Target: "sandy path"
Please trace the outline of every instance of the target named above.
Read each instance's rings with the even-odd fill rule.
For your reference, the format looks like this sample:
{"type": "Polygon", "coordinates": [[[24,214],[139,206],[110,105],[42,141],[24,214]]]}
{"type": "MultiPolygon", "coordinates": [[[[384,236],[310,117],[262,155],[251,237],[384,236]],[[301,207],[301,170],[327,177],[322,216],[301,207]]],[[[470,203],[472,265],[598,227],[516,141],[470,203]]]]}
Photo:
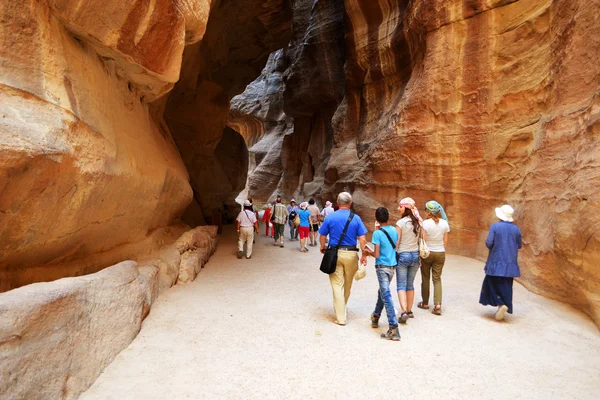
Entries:
{"type": "MultiPolygon", "coordinates": [[[[333,324],[331,292],[327,277],[317,270],[320,257],[316,247],[306,254],[298,252],[298,242],[288,242],[285,249],[273,248],[271,240],[260,236],[252,260],[236,260],[233,234],[231,229],[222,238],[218,250],[194,283],[175,286],[160,297],[153,307],[138,337],[122,352],[82,397],[86,399],[361,399],[383,398],[564,399],[597,399],[600,392],[600,333],[588,318],[571,307],[532,294],[515,284],[515,315],[500,323],[493,320],[493,308],[478,306],[478,295],[483,274],[481,262],[458,256],[448,257],[443,277],[445,312],[440,318],[415,307],[415,318],[401,328],[402,342],[392,342],[378,338],[381,330],[388,329],[384,313],[380,329],[371,329],[369,318],[376,299],[377,283],[371,259],[366,279],[356,283],[349,303],[348,326],[342,327],[333,324]]],[[[419,275],[415,287],[420,288],[419,275]]]]}

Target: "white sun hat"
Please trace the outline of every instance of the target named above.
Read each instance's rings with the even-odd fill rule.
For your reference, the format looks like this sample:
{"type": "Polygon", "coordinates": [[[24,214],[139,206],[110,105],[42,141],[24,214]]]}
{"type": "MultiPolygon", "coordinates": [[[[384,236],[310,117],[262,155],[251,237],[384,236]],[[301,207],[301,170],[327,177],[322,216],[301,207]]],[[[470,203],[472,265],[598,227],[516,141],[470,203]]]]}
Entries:
{"type": "Polygon", "coordinates": [[[495,209],[496,216],[500,219],[504,221],[513,222],[513,218],[514,210],[510,205],[504,205],[499,208],[495,209]]]}

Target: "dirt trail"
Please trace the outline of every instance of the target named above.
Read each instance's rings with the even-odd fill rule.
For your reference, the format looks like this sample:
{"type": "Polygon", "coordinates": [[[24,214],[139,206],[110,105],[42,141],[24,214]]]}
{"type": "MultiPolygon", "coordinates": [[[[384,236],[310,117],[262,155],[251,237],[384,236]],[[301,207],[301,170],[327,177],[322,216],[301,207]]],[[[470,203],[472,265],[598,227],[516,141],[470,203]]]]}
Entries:
{"type": "MultiPolygon", "coordinates": [[[[81,399],[307,399],[437,398],[510,399],[597,399],[600,392],[600,334],[589,318],[569,306],[535,295],[515,284],[515,314],[503,322],[494,321],[492,308],[480,306],[478,300],[483,264],[475,260],[457,256],[448,256],[443,275],[444,293],[444,315],[439,317],[415,307],[415,318],[401,328],[402,342],[391,342],[379,338],[379,333],[388,327],[384,313],[380,329],[371,329],[369,318],[376,300],[377,283],[371,258],[366,279],[355,283],[349,304],[348,325],[342,328],[333,323],[331,291],[327,277],[318,271],[320,256],[316,247],[306,254],[298,252],[298,242],[287,242],[284,249],[274,247],[270,239],[259,237],[251,260],[237,260],[233,230],[228,230],[222,238],[217,252],[193,283],[174,287],[162,295],[154,305],[137,338],[121,353],[81,399]]],[[[419,299],[420,279],[418,275],[416,285],[419,299]]]]}

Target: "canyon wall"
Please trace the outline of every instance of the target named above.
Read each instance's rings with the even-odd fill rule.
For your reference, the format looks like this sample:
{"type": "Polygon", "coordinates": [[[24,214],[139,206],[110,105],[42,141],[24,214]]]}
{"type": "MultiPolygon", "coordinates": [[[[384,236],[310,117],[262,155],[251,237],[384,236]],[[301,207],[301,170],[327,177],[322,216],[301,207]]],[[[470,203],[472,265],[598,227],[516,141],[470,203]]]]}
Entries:
{"type": "Polygon", "coordinates": [[[187,227],[180,219],[194,226],[206,222],[205,216],[229,199],[230,192],[244,187],[247,164],[231,167],[222,146],[236,145],[236,154],[244,157],[245,143],[234,136],[217,148],[227,119],[230,99],[260,73],[270,53],[288,42],[292,9],[286,0],[243,0],[69,1],[65,0],[19,1],[0,0],[0,44],[0,217],[0,292],[34,282],[92,273],[123,260],[141,257],[176,240],[187,227]]]}
{"type": "Polygon", "coordinates": [[[284,106],[270,104],[280,98],[259,96],[252,83],[234,106],[229,126],[249,132],[244,137],[282,138],[269,140],[271,151],[281,151],[279,160],[272,153],[264,169],[258,165],[249,175],[249,195],[266,200],[276,191],[288,198],[314,196],[324,201],[344,189],[354,193],[356,208],[370,227],[374,221],[374,209],[381,204],[395,211],[397,199],[411,195],[422,209],[426,200],[435,199],[444,205],[451,222],[450,252],[483,259],[488,255],[484,243],[489,225],[495,221],[494,208],[508,202],[516,208],[516,221],[523,231],[524,247],[520,253],[522,281],[530,290],[581,307],[600,325],[600,188],[599,142],[600,126],[600,1],[501,0],[403,1],[348,0],[341,2],[294,2],[293,37],[276,72],[283,77],[278,89],[284,106]],[[294,121],[294,129],[284,133],[259,111],[281,106],[286,114],[277,116],[277,121],[294,121]],[[291,173],[295,179],[283,179],[291,173]]]}
{"type": "MultiPolygon", "coordinates": [[[[271,52],[285,45],[289,39],[292,10],[287,0],[239,0],[223,2],[212,9],[203,41],[185,48],[180,78],[164,105],[166,120],[189,173],[191,186],[194,191],[194,200],[184,217],[185,221],[194,225],[200,223],[216,209],[223,209],[223,204],[231,201],[231,193],[240,188],[233,187],[215,152],[227,122],[230,101],[233,96],[243,91],[245,86],[259,75],[271,52]]],[[[243,154],[246,149],[237,148],[231,150],[243,154]]]]}

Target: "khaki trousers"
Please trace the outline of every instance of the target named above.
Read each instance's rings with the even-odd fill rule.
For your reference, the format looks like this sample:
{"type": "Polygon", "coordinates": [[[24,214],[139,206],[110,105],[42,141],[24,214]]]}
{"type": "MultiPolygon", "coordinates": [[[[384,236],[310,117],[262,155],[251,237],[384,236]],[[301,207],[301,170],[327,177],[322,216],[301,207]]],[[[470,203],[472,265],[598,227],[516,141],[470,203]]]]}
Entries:
{"type": "Polygon", "coordinates": [[[358,260],[359,262],[358,252],[352,251],[338,250],[338,256],[335,273],[329,275],[331,285],[333,294],[333,300],[336,317],[338,323],[342,324],[346,324],[346,307],[350,294],[354,275],[358,268],[358,260]]]}
{"type": "Polygon", "coordinates": [[[431,252],[429,256],[425,259],[421,259],[421,265],[422,285],[421,290],[422,294],[423,304],[428,304],[430,293],[430,276],[432,275],[434,290],[434,305],[442,305],[442,288],[441,277],[443,268],[445,261],[445,252],[431,252]]]}
{"type": "Polygon", "coordinates": [[[243,252],[244,248],[244,243],[246,243],[246,257],[250,257],[252,254],[254,234],[254,227],[240,227],[240,231],[238,241],[238,251],[243,252]]]}

